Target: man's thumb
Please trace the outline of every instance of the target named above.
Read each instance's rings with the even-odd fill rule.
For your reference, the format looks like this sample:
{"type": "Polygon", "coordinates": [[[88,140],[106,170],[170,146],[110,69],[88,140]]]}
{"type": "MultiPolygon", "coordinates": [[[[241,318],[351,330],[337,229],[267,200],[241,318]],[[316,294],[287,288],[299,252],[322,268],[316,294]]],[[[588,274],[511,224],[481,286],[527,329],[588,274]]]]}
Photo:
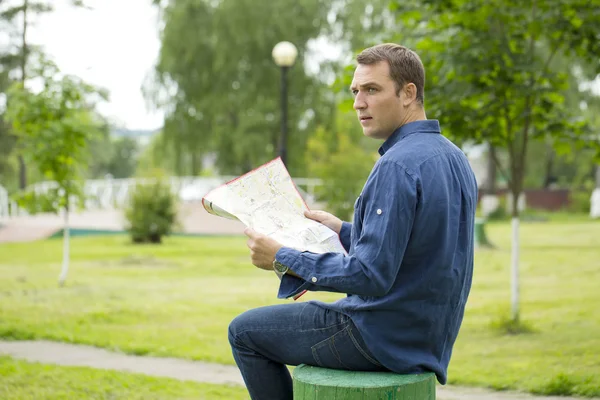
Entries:
{"type": "Polygon", "coordinates": [[[312,219],[320,223],[323,218],[323,216],[321,212],[319,211],[314,211],[308,210],[304,212],[304,213],[307,218],[312,219]]]}

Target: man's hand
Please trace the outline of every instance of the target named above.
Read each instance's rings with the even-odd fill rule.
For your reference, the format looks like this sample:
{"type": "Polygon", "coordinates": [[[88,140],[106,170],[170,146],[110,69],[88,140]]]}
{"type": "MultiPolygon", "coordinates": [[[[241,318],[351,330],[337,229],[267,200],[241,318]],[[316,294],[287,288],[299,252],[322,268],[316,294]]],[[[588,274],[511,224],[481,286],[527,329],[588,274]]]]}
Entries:
{"type": "Polygon", "coordinates": [[[252,264],[259,268],[266,270],[273,270],[273,263],[275,259],[275,256],[279,249],[283,247],[281,244],[265,235],[259,233],[250,228],[245,228],[244,233],[248,238],[247,245],[251,252],[251,258],[252,264]]]}
{"type": "Polygon", "coordinates": [[[324,211],[315,210],[313,211],[305,211],[304,214],[307,218],[317,221],[326,226],[334,231],[339,235],[342,227],[342,220],[331,214],[324,211]]]}

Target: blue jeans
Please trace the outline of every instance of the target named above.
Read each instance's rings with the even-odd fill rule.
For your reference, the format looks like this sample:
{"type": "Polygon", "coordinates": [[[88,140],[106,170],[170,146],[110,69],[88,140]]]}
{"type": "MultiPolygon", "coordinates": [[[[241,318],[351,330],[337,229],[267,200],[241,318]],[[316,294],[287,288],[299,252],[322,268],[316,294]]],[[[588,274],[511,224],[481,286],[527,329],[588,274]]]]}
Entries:
{"type": "Polygon", "coordinates": [[[366,371],[382,371],[386,370],[367,349],[363,340],[354,324],[348,316],[319,306],[309,302],[262,307],[250,310],[236,317],[229,326],[229,338],[234,358],[240,370],[252,400],[293,400],[292,380],[286,365],[308,364],[327,368],[366,371]]]}

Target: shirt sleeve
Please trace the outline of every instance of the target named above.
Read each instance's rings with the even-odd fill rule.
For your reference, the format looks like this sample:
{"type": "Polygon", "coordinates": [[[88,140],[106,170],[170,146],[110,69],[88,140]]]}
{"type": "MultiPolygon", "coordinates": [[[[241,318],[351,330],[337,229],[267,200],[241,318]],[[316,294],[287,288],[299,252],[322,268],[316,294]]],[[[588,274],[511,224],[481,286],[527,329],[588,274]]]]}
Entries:
{"type": "Polygon", "coordinates": [[[319,254],[283,247],[277,252],[276,259],[287,266],[302,279],[285,274],[281,282],[278,298],[288,298],[304,290],[321,291],[329,291],[367,296],[382,296],[389,292],[397,276],[410,237],[417,204],[417,180],[402,166],[392,161],[384,161],[376,165],[362,192],[358,215],[361,219],[362,227],[358,236],[354,239],[348,256],[338,253],[327,253],[319,254]]]}
{"type": "Polygon", "coordinates": [[[351,236],[352,224],[347,222],[343,222],[342,225],[339,236],[341,244],[348,253],[350,251],[351,243],[351,236]]]}

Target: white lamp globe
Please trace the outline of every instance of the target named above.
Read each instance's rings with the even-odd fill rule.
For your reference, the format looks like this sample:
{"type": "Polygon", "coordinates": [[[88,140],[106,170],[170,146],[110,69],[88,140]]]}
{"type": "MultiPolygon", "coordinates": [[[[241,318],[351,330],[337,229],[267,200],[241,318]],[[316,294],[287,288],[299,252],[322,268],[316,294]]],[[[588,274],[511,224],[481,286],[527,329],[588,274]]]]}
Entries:
{"type": "Polygon", "coordinates": [[[275,45],[272,52],[272,56],[276,64],[281,67],[289,67],[293,65],[297,56],[297,48],[290,42],[286,41],[282,41],[275,45]]]}

